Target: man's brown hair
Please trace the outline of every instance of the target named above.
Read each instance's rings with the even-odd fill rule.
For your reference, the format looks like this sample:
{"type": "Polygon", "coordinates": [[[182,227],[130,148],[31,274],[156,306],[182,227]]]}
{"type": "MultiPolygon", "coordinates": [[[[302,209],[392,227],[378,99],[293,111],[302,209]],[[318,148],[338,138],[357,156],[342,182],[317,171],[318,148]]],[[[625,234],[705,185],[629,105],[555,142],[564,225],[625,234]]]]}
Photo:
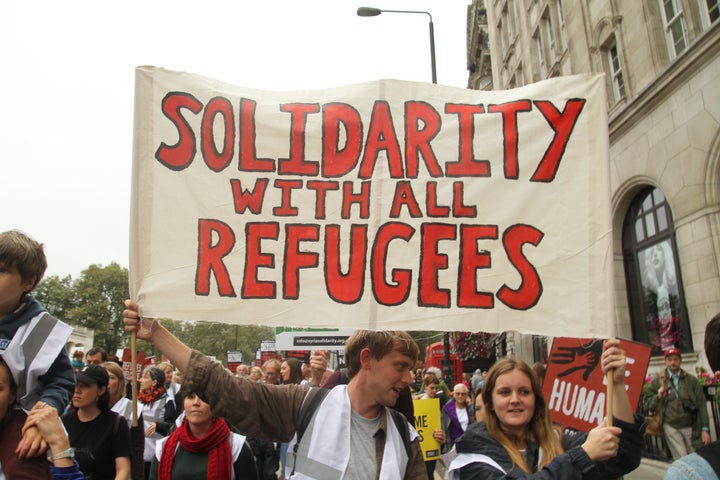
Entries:
{"type": "Polygon", "coordinates": [[[384,331],[358,330],[352,334],[347,341],[345,347],[345,359],[348,378],[353,378],[361,369],[360,354],[364,348],[368,348],[375,359],[379,360],[392,351],[396,350],[412,359],[412,365],[414,366],[419,356],[419,347],[412,337],[406,331],[384,331]]]}

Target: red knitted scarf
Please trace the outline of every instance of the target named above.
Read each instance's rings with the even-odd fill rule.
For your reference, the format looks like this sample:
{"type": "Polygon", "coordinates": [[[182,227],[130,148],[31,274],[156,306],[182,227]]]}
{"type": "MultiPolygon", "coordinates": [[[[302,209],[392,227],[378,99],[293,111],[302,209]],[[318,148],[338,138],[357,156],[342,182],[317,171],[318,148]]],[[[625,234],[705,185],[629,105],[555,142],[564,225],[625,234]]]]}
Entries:
{"type": "Polygon", "coordinates": [[[157,399],[161,398],[166,391],[164,387],[153,387],[149,390],[143,390],[138,393],[138,400],[144,404],[148,405],[152,405],[157,399]]]}
{"type": "Polygon", "coordinates": [[[183,449],[189,452],[196,453],[208,452],[207,480],[226,480],[232,478],[231,471],[231,451],[229,439],[230,431],[224,420],[216,418],[207,434],[203,438],[197,439],[190,431],[186,420],[179,428],[169,436],[164,445],[158,467],[158,480],[171,480],[172,466],[178,442],[183,449]]]}

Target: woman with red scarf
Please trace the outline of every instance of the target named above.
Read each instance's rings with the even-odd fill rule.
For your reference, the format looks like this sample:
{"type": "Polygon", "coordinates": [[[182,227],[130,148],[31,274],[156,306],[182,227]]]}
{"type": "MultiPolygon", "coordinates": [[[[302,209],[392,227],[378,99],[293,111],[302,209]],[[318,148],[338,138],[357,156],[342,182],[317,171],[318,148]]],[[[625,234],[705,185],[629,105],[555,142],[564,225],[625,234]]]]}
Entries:
{"type": "Polygon", "coordinates": [[[211,480],[258,480],[253,453],[244,436],[232,432],[223,418],[212,417],[210,405],[193,392],[186,394],[184,401],[185,418],[180,426],[169,436],[157,442],[155,455],[150,472],[150,480],[176,480],[204,478],[211,480]]]}
{"type": "Polygon", "coordinates": [[[143,457],[145,464],[144,470],[146,479],[148,478],[151,463],[154,457],[156,442],[167,435],[174,424],[172,420],[176,418],[174,403],[168,401],[168,396],[164,387],[165,383],[165,373],[157,367],[149,366],[144,371],[140,381],[140,391],[138,395],[138,416],[142,415],[144,426],[145,441],[143,457]]]}

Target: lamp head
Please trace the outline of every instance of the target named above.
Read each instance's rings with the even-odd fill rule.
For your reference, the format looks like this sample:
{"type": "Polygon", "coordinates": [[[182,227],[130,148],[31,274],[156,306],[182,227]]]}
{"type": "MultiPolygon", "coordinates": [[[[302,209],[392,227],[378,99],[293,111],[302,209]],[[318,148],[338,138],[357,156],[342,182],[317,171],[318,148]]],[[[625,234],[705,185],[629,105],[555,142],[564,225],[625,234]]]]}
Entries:
{"type": "Polygon", "coordinates": [[[377,16],[381,14],[382,10],[378,8],[368,7],[359,7],[357,11],[357,15],[363,17],[370,17],[377,16]]]}

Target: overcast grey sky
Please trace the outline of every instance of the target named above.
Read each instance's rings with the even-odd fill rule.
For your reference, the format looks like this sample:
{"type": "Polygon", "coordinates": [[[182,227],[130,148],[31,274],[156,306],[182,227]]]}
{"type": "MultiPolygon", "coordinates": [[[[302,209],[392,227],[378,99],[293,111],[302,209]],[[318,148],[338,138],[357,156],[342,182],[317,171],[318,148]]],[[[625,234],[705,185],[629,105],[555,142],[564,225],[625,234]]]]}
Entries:
{"type": "Polygon", "coordinates": [[[0,126],[2,166],[0,231],[20,228],[45,244],[49,263],[47,275],[76,276],[90,264],[106,265],[113,261],[128,267],[128,236],[135,66],[152,65],[199,74],[242,86],[272,90],[318,89],[386,78],[431,82],[428,16],[416,14],[386,14],[373,18],[359,18],[355,12],[360,5],[386,9],[430,11],[434,20],[438,83],[460,87],[467,85],[465,46],[467,0],[346,1],[342,0],[203,0],[130,0],[117,4],[85,0],[67,2],[7,0],[0,4],[0,56],[3,99],[0,126]]]}

